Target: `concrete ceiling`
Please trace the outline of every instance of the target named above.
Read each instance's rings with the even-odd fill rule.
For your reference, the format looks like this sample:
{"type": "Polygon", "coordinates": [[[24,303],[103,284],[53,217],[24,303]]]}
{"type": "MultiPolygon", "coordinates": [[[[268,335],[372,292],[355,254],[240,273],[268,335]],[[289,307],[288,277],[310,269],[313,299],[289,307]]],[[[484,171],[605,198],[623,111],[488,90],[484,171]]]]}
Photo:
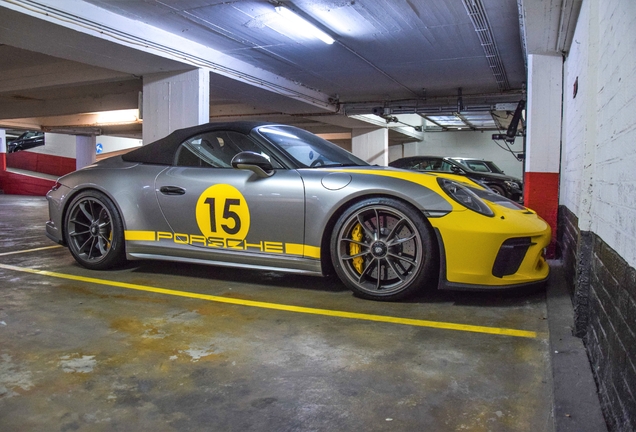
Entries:
{"type": "MultiPolygon", "coordinates": [[[[274,2],[265,0],[0,0],[0,127],[34,127],[73,126],[77,114],[137,107],[144,75],[202,67],[210,70],[210,121],[240,118],[260,118],[294,124],[319,133],[345,133],[356,127],[369,126],[369,118],[378,113],[374,125],[381,125],[396,114],[447,115],[489,112],[498,103],[514,103],[523,98],[526,77],[525,62],[528,53],[556,54],[566,51],[580,1],[566,0],[451,0],[442,1],[406,0],[299,0],[274,2]],[[336,39],[332,45],[289,31],[274,8],[278,3],[297,12],[336,39]]],[[[418,139],[418,132],[401,123],[391,122],[393,141],[418,139]]],[[[128,126],[124,135],[139,134],[128,126]]]]}

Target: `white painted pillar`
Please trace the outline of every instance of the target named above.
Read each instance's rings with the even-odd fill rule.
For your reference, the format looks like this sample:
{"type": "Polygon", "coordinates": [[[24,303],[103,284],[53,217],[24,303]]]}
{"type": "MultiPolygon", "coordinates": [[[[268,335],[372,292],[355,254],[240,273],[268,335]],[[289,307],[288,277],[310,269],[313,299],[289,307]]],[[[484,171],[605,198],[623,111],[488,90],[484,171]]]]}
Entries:
{"type": "Polygon", "coordinates": [[[376,164],[382,166],[388,165],[389,161],[389,151],[388,128],[383,128],[379,129],[352,129],[352,153],[358,157],[373,165],[376,164]]]}
{"type": "Polygon", "coordinates": [[[388,151],[389,163],[393,161],[401,158],[404,157],[405,153],[405,146],[406,145],[402,144],[401,145],[397,145],[389,146],[388,151]]]}
{"type": "Polygon", "coordinates": [[[96,135],[76,135],[76,169],[80,169],[86,166],[90,165],[96,161],[96,135]]]}
{"type": "Polygon", "coordinates": [[[549,223],[552,229],[552,243],[548,251],[548,256],[553,257],[555,252],[559,194],[559,182],[561,143],[563,87],[563,60],[561,56],[539,55],[533,54],[528,56],[528,84],[526,148],[525,156],[524,205],[534,210],[549,223]]]}
{"type": "Polygon", "coordinates": [[[203,124],[209,122],[209,72],[206,68],[183,72],[165,73],[143,75],[143,101],[142,105],[143,119],[143,143],[147,144],[164,137],[177,129],[203,124]]]}
{"type": "Polygon", "coordinates": [[[4,129],[0,129],[0,171],[6,171],[7,166],[6,163],[6,153],[7,149],[6,142],[6,132],[4,129]]]}

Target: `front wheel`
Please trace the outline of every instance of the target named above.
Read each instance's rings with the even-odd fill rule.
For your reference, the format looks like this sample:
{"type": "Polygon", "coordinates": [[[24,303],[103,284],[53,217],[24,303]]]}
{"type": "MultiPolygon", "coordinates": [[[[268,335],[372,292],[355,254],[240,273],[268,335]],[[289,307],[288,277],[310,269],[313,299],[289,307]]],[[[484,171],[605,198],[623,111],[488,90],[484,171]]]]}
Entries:
{"type": "Polygon", "coordinates": [[[503,188],[497,185],[493,185],[489,186],[492,191],[497,194],[505,197],[506,195],[503,188]]]}
{"type": "Polygon", "coordinates": [[[430,227],[421,214],[416,210],[398,200],[387,198],[374,198],[365,200],[347,209],[337,221],[331,241],[331,257],[335,270],[339,277],[353,292],[362,297],[375,300],[399,300],[413,294],[424,286],[433,275],[433,236],[430,227]]]}
{"type": "Polygon", "coordinates": [[[78,263],[87,268],[95,270],[102,270],[120,265],[125,262],[123,223],[115,206],[107,196],[98,191],[87,191],[81,193],[72,200],[65,217],[65,232],[66,242],[72,255],[78,263]]]}

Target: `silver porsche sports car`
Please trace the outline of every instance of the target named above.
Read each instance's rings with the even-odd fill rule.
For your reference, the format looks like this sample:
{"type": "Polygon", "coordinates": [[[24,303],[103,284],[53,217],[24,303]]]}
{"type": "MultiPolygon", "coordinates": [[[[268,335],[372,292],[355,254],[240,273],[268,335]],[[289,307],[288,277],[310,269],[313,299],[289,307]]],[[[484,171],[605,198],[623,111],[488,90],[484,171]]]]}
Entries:
{"type": "Polygon", "coordinates": [[[156,259],[320,275],[334,273],[360,297],[389,301],[403,298],[431,284],[443,288],[467,289],[502,288],[539,283],[547,279],[549,268],[542,255],[551,238],[549,226],[532,211],[490,191],[464,177],[451,174],[421,173],[370,165],[337,146],[306,131],[290,126],[257,122],[238,122],[202,125],[178,130],[166,137],[120,156],[115,156],[60,178],[48,195],[50,219],[45,227],[49,238],[67,247],[78,263],[87,268],[101,270],[121,265],[128,259],[156,259]]]}

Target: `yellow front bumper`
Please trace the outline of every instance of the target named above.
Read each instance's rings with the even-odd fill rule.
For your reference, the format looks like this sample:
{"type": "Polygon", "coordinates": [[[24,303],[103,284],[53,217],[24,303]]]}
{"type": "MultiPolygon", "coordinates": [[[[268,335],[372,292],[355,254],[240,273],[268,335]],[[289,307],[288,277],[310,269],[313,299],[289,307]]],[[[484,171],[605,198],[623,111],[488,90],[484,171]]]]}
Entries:
{"type": "MultiPolygon", "coordinates": [[[[495,217],[488,217],[469,210],[456,209],[444,217],[428,219],[436,230],[440,241],[440,259],[442,266],[440,277],[440,288],[472,289],[502,288],[544,281],[549,275],[549,266],[545,260],[543,252],[550,242],[551,232],[549,225],[532,211],[507,209],[499,206],[495,206],[495,217]],[[515,272],[499,277],[493,274],[493,267],[503,244],[507,239],[529,238],[530,245],[515,272]]],[[[501,253],[505,255],[509,251],[505,248],[501,253]]]]}

